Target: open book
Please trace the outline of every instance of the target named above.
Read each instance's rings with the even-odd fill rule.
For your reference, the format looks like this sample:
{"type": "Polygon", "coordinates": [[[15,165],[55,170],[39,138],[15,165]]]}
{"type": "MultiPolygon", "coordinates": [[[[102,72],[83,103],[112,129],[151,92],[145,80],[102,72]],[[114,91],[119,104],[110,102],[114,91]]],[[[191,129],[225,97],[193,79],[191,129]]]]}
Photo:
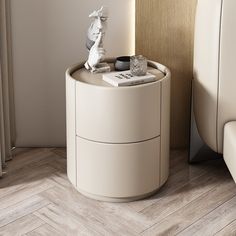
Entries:
{"type": "Polygon", "coordinates": [[[107,73],[103,74],[103,80],[112,85],[116,87],[123,86],[130,86],[135,85],[152,82],[155,81],[156,77],[156,76],[150,73],[145,74],[147,75],[141,76],[133,76],[129,70],[120,72],[115,72],[107,73]]]}

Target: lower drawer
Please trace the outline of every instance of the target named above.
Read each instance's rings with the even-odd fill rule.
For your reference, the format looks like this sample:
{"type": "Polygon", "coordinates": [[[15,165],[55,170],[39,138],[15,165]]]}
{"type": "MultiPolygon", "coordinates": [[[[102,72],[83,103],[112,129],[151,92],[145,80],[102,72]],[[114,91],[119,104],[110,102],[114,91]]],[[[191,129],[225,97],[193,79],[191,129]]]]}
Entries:
{"type": "Polygon", "coordinates": [[[159,188],[160,184],[160,138],[158,137],[148,141],[128,144],[109,144],[90,141],[77,137],[77,171],[76,169],[77,177],[77,188],[82,191],[95,195],[108,197],[121,198],[140,196],[154,191],[159,188]]]}

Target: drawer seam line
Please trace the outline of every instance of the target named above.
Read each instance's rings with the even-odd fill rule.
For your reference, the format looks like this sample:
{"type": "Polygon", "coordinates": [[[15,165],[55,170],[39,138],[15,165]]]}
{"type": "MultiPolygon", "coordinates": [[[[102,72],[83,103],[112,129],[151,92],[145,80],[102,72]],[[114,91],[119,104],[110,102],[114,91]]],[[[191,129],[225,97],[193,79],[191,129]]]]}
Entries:
{"type": "Polygon", "coordinates": [[[160,137],[160,135],[147,139],[139,141],[129,142],[120,143],[116,142],[110,142],[98,141],[82,137],[78,135],[75,136],[85,140],[92,142],[104,144],[112,144],[110,145],[119,144],[117,145],[121,144],[120,145],[124,144],[122,145],[128,144],[126,145],[131,144],[136,144],[145,142],[153,140],[159,137],[160,137]]]}

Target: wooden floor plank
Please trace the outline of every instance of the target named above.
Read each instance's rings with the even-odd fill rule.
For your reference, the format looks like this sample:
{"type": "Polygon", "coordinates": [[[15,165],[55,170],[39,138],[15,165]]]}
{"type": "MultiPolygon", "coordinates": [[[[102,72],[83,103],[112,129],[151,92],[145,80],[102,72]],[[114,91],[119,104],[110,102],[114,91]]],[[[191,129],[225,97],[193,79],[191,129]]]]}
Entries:
{"type": "Polygon", "coordinates": [[[35,175],[34,178],[25,180],[25,182],[20,179],[19,178],[19,182],[1,189],[0,192],[0,210],[1,210],[17,203],[37,194],[54,186],[54,185],[51,180],[50,182],[49,176],[51,175],[51,172],[55,171],[55,169],[45,166],[47,167],[43,168],[42,173],[39,175],[35,175]]]}
{"type": "Polygon", "coordinates": [[[174,235],[183,230],[187,227],[195,222],[207,214],[235,196],[236,196],[236,191],[235,184],[232,179],[229,177],[225,179],[214,188],[209,191],[190,203],[167,217],[163,220],[147,230],[142,235],[156,235],[154,234],[161,235],[174,235]]]}
{"type": "Polygon", "coordinates": [[[188,154],[187,150],[184,150],[181,149],[177,150],[172,150],[170,153],[170,174],[175,173],[182,170],[184,168],[189,167],[188,162],[188,154]]]}
{"type": "Polygon", "coordinates": [[[67,188],[67,187],[70,188],[72,187],[72,185],[69,181],[67,177],[66,173],[57,171],[53,173],[52,173],[49,178],[50,180],[53,184],[54,185],[58,187],[67,188]]]}
{"type": "Polygon", "coordinates": [[[0,235],[25,235],[29,236],[38,235],[64,235],[68,236],[87,235],[141,235],[205,235],[235,235],[236,229],[236,190],[235,185],[222,159],[191,165],[187,164],[187,150],[176,150],[171,152],[170,169],[170,176],[167,183],[160,190],[157,194],[149,198],[130,203],[109,203],[92,200],[78,193],[69,181],[66,174],[66,150],[54,148],[27,148],[25,149],[15,150],[15,158],[8,163],[7,173],[0,181],[0,227],[0,235]]]}
{"type": "Polygon", "coordinates": [[[215,236],[235,236],[236,234],[236,220],[234,220],[225,227],[216,233],[215,236]]]}
{"type": "Polygon", "coordinates": [[[223,204],[200,219],[198,221],[191,225],[183,231],[178,234],[182,236],[197,235],[211,236],[215,234],[220,230],[225,227],[230,223],[235,220],[236,220],[236,197],[233,197],[232,199],[223,204]]]}
{"type": "Polygon", "coordinates": [[[26,168],[23,168],[8,176],[1,179],[0,182],[0,198],[8,194],[12,191],[14,191],[17,189],[24,187],[29,183],[31,183],[35,181],[49,178],[53,173],[57,171],[56,169],[52,167],[47,165],[44,165],[37,169],[35,168],[30,169],[26,168]]]}
{"type": "Polygon", "coordinates": [[[47,224],[45,224],[41,226],[30,232],[25,235],[28,236],[65,236],[65,234],[63,234],[58,231],[49,225],[47,224]]]}
{"type": "Polygon", "coordinates": [[[56,169],[62,173],[66,173],[67,169],[66,168],[66,159],[65,159],[61,157],[56,157],[58,158],[52,159],[52,157],[50,161],[48,161],[48,165],[49,165],[56,169]]]}
{"type": "Polygon", "coordinates": [[[7,236],[21,236],[35,229],[44,224],[44,223],[42,220],[35,216],[31,214],[28,215],[23,217],[13,222],[2,227],[0,227],[0,235],[7,236]]]}
{"type": "Polygon", "coordinates": [[[73,187],[65,189],[56,187],[43,192],[44,193],[39,194],[44,197],[50,201],[62,211],[67,213],[68,217],[74,218],[78,218],[85,225],[89,228],[94,228],[98,232],[103,235],[115,235],[135,235],[139,232],[143,231],[146,227],[144,219],[141,219],[142,215],[137,218],[134,213],[131,217],[124,210],[121,215],[120,209],[115,207],[116,204],[113,204],[113,207],[107,207],[101,202],[92,200],[85,197],[78,193],[73,187]]]}
{"type": "Polygon", "coordinates": [[[215,175],[211,173],[206,173],[183,186],[183,187],[174,192],[173,193],[166,196],[150,206],[141,211],[140,213],[146,216],[151,220],[155,222],[157,222],[163,219],[172,213],[180,209],[191,202],[199,197],[203,194],[216,187],[221,181],[219,177],[220,176],[215,175]]]}
{"type": "Polygon", "coordinates": [[[22,217],[32,213],[37,210],[41,209],[43,207],[51,203],[49,201],[41,197],[42,196],[35,195],[35,196],[27,198],[24,200],[14,205],[12,205],[3,209],[1,209],[0,214],[0,227],[1,227],[14,221],[22,217]]]}
{"type": "Polygon", "coordinates": [[[46,159],[48,159],[46,158],[53,155],[50,151],[50,149],[44,148],[29,148],[31,149],[26,149],[26,151],[22,151],[18,153],[17,151],[14,151],[18,154],[15,154],[12,161],[7,162],[7,167],[6,172],[10,173],[16,170],[29,165],[32,163],[34,164],[41,160],[46,159]]]}
{"type": "Polygon", "coordinates": [[[45,207],[34,213],[34,215],[35,215],[40,218],[45,222],[58,230],[61,234],[68,235],[103,235],[97,231],[95,225],[93,226],[95,227],[88,227],[88,224],[85,224],[84,219],[78,215],[75,217],[66,210],[57,205],[51,204],[46,207],[45,207]]]}
{"type": "Polygon", "coordinates": [[[62,158],[66,158],[66,153],[67,155],[66,150],[65,148],[54,148],[50,150],[52,151],[50,152],[52,152],[58,155],[59,156],[64,157],[62,158]]]}

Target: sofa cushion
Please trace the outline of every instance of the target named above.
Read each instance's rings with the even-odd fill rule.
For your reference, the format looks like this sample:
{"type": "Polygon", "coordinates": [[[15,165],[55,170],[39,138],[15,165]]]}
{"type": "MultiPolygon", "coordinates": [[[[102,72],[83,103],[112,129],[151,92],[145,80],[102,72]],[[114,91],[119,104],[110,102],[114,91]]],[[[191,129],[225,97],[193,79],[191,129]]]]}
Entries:
{"type": "Polygon", "coordinates": [[[236,182],[236,121],[232,121],[227,123],[224,128],[224,139],[223,152],[223,156],[226,164],[235,182],[236,182]]]}

